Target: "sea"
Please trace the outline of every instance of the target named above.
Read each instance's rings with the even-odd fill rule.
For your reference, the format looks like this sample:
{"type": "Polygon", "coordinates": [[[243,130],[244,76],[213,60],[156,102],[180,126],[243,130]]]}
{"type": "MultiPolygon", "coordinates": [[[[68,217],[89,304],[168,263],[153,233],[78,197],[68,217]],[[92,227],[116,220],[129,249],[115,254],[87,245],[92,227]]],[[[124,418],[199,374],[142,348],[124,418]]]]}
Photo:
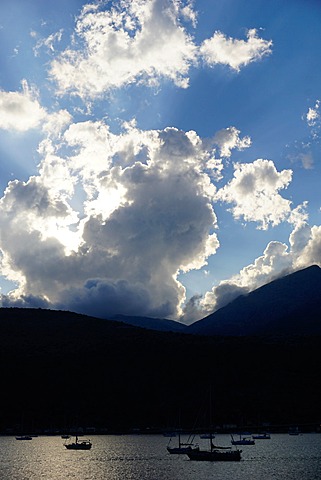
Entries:
{"type": "MultiPolygon", "coordinates": [[[[202,462],[192,461],[185,455],[170,455],[166,449],[169,439],[161,435],[96,435],[91,437],[92,449],[88,451],[77,451],[67,450],[64,446],[64,440],[59,436],[38,436],[29,441],[17,441],[15,437],[7,436],[0,437],[0,480],[7,480],[130,480],[285,480],[321,480],[321,433],[305,433],[295,436],[284,434],[271,434],[271,440],[257,440],[254,446],[242,446],[242,460],[238,462],[202,462]]],[[[215,444],[225,446],[230,445],[230,435],[216,435],[215,444]]],[[[207,440],[195,436],[195,440],[203,448],[207,447],[207,440]]],[[[175,445],[177,439],[171,438],[171,445],[175,445]]]]}

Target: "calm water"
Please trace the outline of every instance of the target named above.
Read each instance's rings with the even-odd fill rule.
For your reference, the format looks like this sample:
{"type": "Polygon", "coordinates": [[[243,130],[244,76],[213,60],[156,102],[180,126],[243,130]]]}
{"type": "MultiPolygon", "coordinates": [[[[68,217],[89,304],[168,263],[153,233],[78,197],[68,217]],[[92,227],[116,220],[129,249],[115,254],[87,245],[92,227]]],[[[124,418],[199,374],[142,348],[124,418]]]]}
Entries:
{"type": "MultiPolygon", "coordinates": [[[[256,440],[255,446],[241,446],[243,451],[241,463],[222,463],[192,462],[184,455],[169,455],[166,450],[168,439],[160,435],[112,436],[95,436],[91,438],[93,446],[91,451],[68,451],[63,446],[63,440],[59,437],[37,437],[30,441],[18,441],[13,437],[0,437],[0,480],[58,480],[62,479],[89,480],[202,480],[214,479],[219,480],[321,480],[321,434],[305,434],[298,436],[275,434],[268,440],[256,440]]],[[[230,437],[226,435],[217,435],[216,444],[230,445],[230,437]]],[[[206,446],[206,440],[197,439],[201,446],[206,446]]]]}

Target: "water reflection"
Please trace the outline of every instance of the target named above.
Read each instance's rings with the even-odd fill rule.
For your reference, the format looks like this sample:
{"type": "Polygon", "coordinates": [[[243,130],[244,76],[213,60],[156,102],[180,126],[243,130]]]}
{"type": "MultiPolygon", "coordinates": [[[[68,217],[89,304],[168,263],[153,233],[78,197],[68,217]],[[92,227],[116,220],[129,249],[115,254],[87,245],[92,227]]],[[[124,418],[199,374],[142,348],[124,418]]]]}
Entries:
{"type": "MultiPolygon", "coordinates": [[[[93,480],[121,480],[207,480],[212,477],[218,480],[244,480],[250,478],[254,480],[319,480],[321,475],[321,434],[305,434],[300,436],[292,437],[288,435],[272,435],[271,441],[256,441],[255,446],[243,446],[242,462],[236,463],[212,463],[191,461],[184,455],[171,455],[166,452],[167,439],[159,435],[115,436],[92,436],[93,448],[88,451],[68,451],[63,446],[63,440],[59,437],[38,437],[29,442],[18,441],[13,437],[0,437],[0,478],[11,480],[58,480],[62,479],[93,480]]],[[[223,435],[217,440],[222,444],[229,444],[230,438],[223,435]]],[[[206,440],[199,439],[200,446],[206,446],[206,440]]]]}

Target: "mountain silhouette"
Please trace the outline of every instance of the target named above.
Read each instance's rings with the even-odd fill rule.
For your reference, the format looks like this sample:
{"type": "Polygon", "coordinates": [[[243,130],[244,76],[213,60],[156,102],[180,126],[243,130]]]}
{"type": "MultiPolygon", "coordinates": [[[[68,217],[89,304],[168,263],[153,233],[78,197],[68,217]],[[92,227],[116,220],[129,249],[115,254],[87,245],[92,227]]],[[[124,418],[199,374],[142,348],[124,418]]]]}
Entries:
{"type": "Polygon", "coordinates": [[[206,335],[225,335],[238,336],[261,335],[321,335],[321,270],[318,266],[314,265],[273,281],[255,290],[248,294],[237,297],[234,301],[201,320],[195,322],[184,331],[188,333],[206,335]]]}
{"type": "MultiPolygon", "coordinates": [[[[41,432],[50,427],[56,432],[74,426],[93,426],[109,432],[127,432],[137,427],[151,431],[176,427],[179,411],[182,428],[190,429],[195,423],[196,415],[202,405],[207,404],[209,390],[213,388],[213,398],[216,424],[229,424],[256,425],[259,420],[283,427],[289,424],[320,425],[320,358],[321,336],[239,337],[207,335],[192,335],[170,332],[161,332],[63,311],[54,311],[38,309],[0,308],[0,366],[1,384],[0,407],[0,432],[21,432],[23,423],[24,433],[41,432]]],[[[209,425],[205,416],[198,425],[203,431],[209,425]]]]}
{"type": "Polygon", "coordinates": [[[177,321],[172,320],[155,318],[138,316],[131,316],[119,314],[112,317],[111,316],[111,320],[119,321],[133,326],[147,329],[152,330],[174,332],[179,332],[183,333],[186,329],[186,325],[177,321]]]}

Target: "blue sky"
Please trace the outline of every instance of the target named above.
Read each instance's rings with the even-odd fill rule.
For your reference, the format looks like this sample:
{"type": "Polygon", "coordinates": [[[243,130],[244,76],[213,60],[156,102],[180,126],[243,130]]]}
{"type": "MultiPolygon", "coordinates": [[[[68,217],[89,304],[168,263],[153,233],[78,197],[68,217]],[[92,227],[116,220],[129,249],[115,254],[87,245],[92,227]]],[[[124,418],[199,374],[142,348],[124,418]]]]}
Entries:
{"type": "Polygon", "coordinates": [[[133,0],[99,2],[14,0],[0,7],[0,217],[1,285],[2,305],[35,306],[62,308],[104,317],[119,313],[174,318],[190,324],[235,298],[289,272],[315,263],[321,265],[320,168],[321,3],[310,0],[277,1],[133,0]]]}

